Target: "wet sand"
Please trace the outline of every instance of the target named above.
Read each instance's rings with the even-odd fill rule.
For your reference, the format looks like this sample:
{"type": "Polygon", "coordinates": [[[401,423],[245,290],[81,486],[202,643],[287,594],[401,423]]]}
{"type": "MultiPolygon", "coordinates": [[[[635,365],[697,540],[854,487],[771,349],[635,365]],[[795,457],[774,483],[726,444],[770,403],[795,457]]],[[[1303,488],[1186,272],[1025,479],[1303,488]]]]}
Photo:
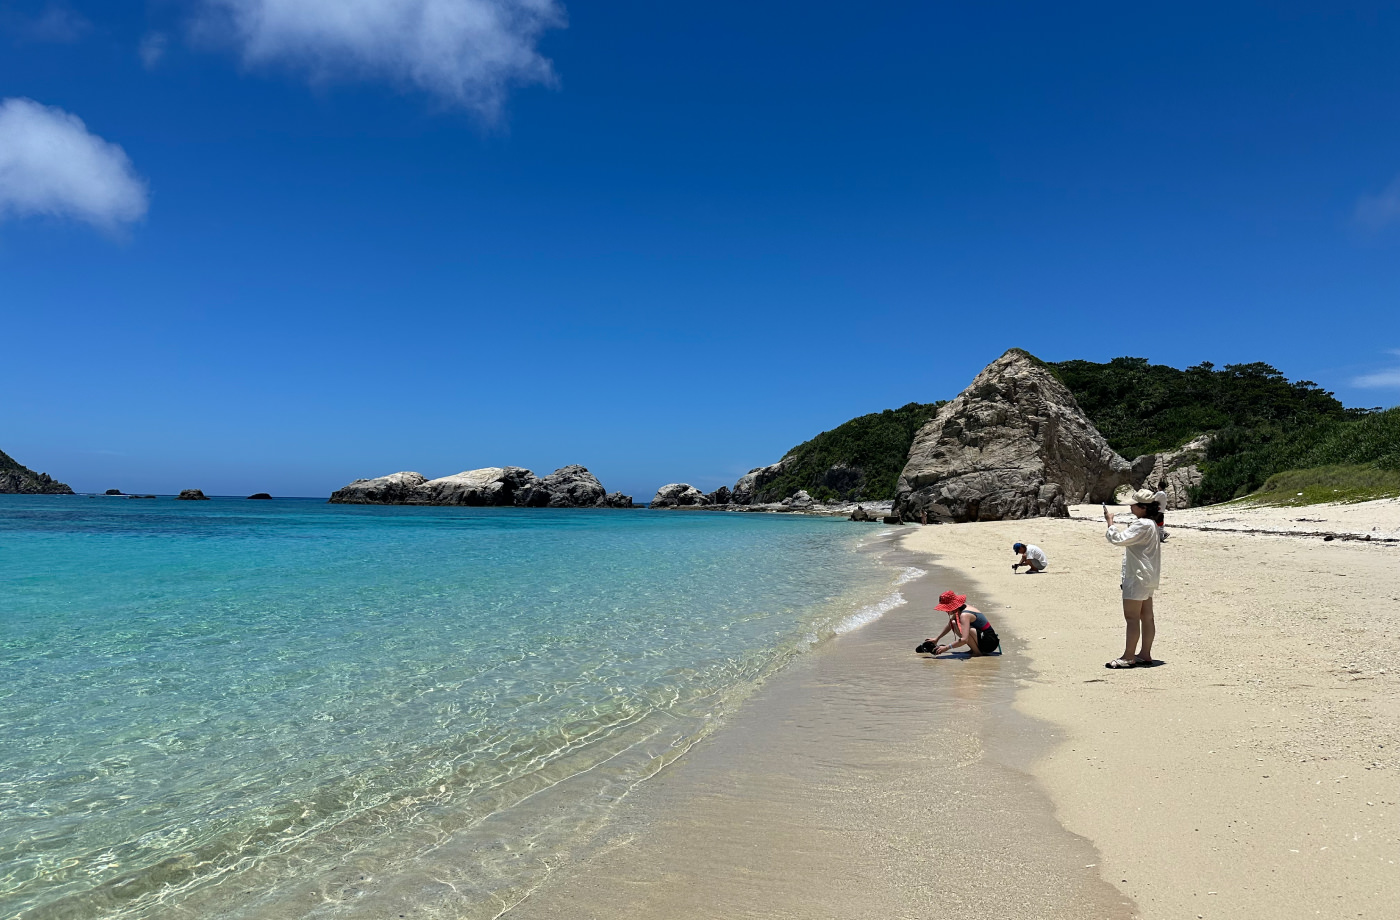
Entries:
{"type": "MultiPolygon", "coordinates": [[[[1164,548],[1164,579],[1155,599],[1159,667],[1110,672],[1102,666],[1124,648],[1118,583],[1121,552],[1104,541],[1100,508],[1073,508],[1076,518],[915,528],[903,538],[905,547],[934,554],[981,607],[1017,637],[1006,646],[1032,666],[1035,675],[1016,700],[1019,710],[1058,726],[1064,739],[1030,768],[1056,802],[1059,819],[1102,851],[1101,876],[1135,901],[1144,918],[1400,917],[1400,606],[1400,545],[1177,528],[1164,548]],[[1011,575],[1011,546],[1017,540],[1040,545],[1049,555],[1050,569],[1041,576],[1011,575]]],[[[1305,516],[1364,533],[1392,530],[1395,502],[1168,514],[1169,520],[1269,529],[1305,516]]]]}
{"type": "Polygon", "coordinates": [[[1014,712],[1010,700],[1031,675],[1024,657],[934,660],[914,655],[912,647],[943,624],[928,613],[948,579],[931,568],[926,576],[901,588],[908,601],[872,624],[829,641],[771,679],[714,734],[627,798],[592,854],[557,869],[549,880],[507,913],[511,919],[781,917],[804,918],[1127,918],[1133,906],[1100,876],[1093,847],[1060,826],[1051,803],[1023,769],[1057,741],[1048,726],[1014,712]]]}

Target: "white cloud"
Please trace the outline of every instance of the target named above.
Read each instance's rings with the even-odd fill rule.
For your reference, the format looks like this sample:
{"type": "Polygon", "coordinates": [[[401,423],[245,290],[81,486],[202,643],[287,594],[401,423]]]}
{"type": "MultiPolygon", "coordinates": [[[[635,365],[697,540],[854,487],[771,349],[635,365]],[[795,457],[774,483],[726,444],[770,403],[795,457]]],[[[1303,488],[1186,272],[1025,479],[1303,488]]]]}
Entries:
{"type": "Polygon", "coordinates": [[[1400,368],[1387,370],[1361,376],[1353,379],[1352,385],[1363,388],[1400,388],[1400,368]]]}
{"type": "Polygon", "coordinates": [[[232,40],[247,64],[288,66],[308,73],[315,80],[382,79],[422,89],[451,103],[475,110],[489,120],[498,115],[508,91],[514,86],[554,82],[553,66],[535,47],[543,31],[565,25],[564,10],[557,0],[201,0],[204,10],[198,32],[205,39],[232,40]]]}
{"type": "Polygon", "coordinates": [[[90,133],[81,119],[61,109],[22,98],[0,100],[0,218],[45,215],[78,219],[108,230],[141,219],[148,209],[147,184],[137,175],[122,148],[90,133]]]}
{"type": "Polygon", "coordinates": [[[1373,231],[1378,231],[1390,224],[1400,221],[1400,175],[1377,195],[1365,195],[1360,198],[1355,209],[1355,219],[1363,228],[1373,231]]]}
{"type": "Polygon", "coordinates": [[[168,38],[163,32],[152,32],[144,35],[137,50],[144,67],[148,70],[152,70],[157,66],[167,50],[168,38]]]}
{"type": "Polygon", "coordinates": [[[0,11],[3,23],[11,29],[21,41],[64,44],[77,42],[91,29],[91,22],[62,2],[50,2],[38,15],[31,18],[13,11],[0,11]]]}

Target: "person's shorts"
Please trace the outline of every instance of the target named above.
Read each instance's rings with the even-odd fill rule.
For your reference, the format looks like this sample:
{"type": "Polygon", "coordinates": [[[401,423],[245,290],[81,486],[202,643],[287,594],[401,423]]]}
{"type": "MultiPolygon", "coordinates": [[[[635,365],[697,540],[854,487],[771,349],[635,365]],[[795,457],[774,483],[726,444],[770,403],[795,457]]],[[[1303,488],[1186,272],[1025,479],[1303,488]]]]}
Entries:
{"type": "Polygon", "coordinates": [[[1043,572],[1047,567],[1048,563],[1039,563],[1034,560],[1028,559],[1028,564],[1031,569],[1036,572],[1043,572]]]}
{"type": "Polygon", "coordinates": [[[1122,585],[1122,596],[1123,600],[1144,601],[1152,599],[1156,588],[1139,585],[1130,588],[1126,585],[1122,585]]]}
{"type": "Polygon", "coordinates": [[[999,639],[994,629],[990,627],[984,630],[981,630],[978,638],[979,644],[979,650],[983,655],[987,655],[997,650],[999,646],[999,639]]]}

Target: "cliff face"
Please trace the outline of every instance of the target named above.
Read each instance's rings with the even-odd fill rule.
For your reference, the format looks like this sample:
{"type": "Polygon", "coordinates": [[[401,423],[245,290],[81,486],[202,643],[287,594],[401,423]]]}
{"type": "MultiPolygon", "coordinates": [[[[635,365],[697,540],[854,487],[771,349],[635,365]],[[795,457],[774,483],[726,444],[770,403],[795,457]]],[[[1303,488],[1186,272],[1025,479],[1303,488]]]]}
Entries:
{"type": "Polygon", "coordinates": [[[600,482],[584,467],[571,464],[541,479],[527,469],[514,467],[476,469],[429,481],[417,472],[400,472],[377,478],[356,480],[331,495],[330,503],[546,507],[634,507],[631,498],[620,493],[606,493],[600,482]]]}
{"type": "Polygon", "coordinates": [[[74,494],[72,489],[66,484],[55,480],[46,473],[36,473],[20,464],[0,450],[0,494],[74,494]]]}
{"type": "Polygon", "coordinates": [[[1070,392],[1038,360],[1015,348],[987,366],[957,398],[944,406],[918,431],[898,483],[895,511],[912,520],[926,512],[930,520],[955,521],[999,520],[1043,516],[1067,516],[1069,503],[1112,501],[1115,490],[1133,480],[1133,466],[1113,451],[1081,410],[1070,392]]]}
{"type": "Polygon", "coordinates": [[[1166,491],[1167,499],[1163,510],[1178,510],[1192,507],[1191,491],[1202,483],[1203,475],[1200,466],[1211,440],[1211,435],[1203,435],[1173,451],[1145,455],[1136,459],[1133,464],[1135,472],[1148,471],[1140,477],[1140,487],[1154,490],[1166,491]]]}

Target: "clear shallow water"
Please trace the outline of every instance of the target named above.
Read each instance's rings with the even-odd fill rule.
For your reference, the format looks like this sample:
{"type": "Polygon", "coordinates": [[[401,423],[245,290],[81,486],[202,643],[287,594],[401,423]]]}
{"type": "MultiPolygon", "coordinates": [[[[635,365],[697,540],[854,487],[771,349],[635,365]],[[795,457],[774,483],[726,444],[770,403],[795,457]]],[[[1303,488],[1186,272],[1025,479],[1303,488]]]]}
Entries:
{"type": "Polygon", "coordinates": [[[295,916],[494,916],[529,891],[606,820],[610,805],[696,741],[724,708],[816,637],[855,626],[893,604],[899,573],[858,548],[876,529],[828,519],[770,515],[335,506],[302,500],[188,502],[45,496],[0,496],[0,915],[24,917],[295,916]]]}

